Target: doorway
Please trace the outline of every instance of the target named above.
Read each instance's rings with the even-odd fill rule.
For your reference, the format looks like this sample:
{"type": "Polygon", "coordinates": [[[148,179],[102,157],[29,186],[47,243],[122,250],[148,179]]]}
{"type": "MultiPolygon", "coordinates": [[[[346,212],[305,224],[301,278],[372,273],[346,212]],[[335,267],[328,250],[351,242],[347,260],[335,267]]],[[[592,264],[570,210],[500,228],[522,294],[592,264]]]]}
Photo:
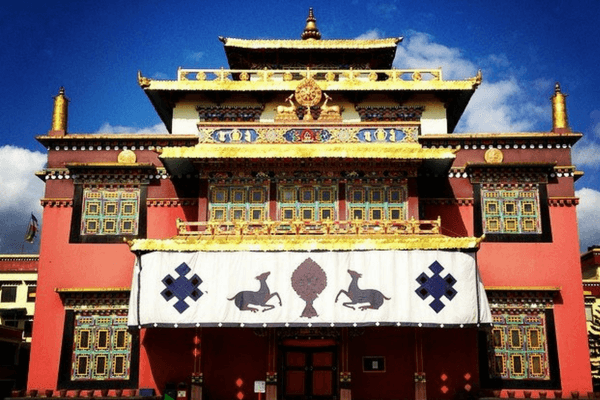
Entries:
{"type": "Polygon", "coordinates": [[[285,347],[282,353],[283,358],[282,367],[282,398],[289,400],[333,400],[337,399],[337,355],[335,347],[285,347]]]}

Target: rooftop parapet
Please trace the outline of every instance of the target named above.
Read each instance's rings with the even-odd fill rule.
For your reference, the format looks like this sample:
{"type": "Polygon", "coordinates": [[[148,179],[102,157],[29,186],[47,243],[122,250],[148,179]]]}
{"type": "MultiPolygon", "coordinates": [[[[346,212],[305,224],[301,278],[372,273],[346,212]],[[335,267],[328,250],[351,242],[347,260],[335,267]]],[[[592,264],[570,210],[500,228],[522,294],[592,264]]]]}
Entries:
{"type": "Polygon", "coordinates": [[[322,90],[472,90],[479,86],[482,80],[481,73],[464,80],[444,81],[441,68],[429,69],[346,70],[323,69],[285,70],[272,70],[268,69],[256,70],[212,69],[186,69],[180,68],[177,73],[177,80],[156,80],[145,77],[138,72],[138,82],[141,87],[148,90],[227,90],[238,91],[261,90],[294,90],[299,83],[306,79],[312,79],[318,82],[322,90]]]}

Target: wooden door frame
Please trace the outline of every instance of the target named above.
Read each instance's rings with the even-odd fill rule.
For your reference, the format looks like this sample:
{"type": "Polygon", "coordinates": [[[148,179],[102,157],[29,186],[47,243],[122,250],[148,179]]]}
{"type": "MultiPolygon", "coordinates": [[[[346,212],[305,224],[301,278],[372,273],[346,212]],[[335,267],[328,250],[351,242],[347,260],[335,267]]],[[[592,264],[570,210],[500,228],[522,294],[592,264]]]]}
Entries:
{"type": "MultiPolygon", "coordinates": [[[[285,360],[287,352],[292,351],[302,352],[308,354],[331,351],[333,353],[332,378],[332,394],[331,399],[339,399],[339,363],[338,356],[339,350],[337,345],[328,344],[323,346],[314,343],[315,345],[284,345],[280,346],[279,353],[280,355],[278,368],[280,377],[278,390],[279,394],[278,399],[289,398],[291,397],[285,395],[286,376],[285,365],[286,365],[285,360]]],[[[320,399],[326,398],[324,396],[314,397],[312,394],[312,373],[305,375],[305,398],[320,399]]],[[[308,356],[305,364],[309,362],[308,356]]]]}

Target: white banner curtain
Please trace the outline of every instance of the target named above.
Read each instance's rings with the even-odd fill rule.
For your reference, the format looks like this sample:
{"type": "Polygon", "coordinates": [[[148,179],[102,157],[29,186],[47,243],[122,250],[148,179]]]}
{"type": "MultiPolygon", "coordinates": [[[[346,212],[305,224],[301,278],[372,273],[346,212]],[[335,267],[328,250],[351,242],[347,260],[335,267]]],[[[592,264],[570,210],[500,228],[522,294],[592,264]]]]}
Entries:
{"type": "Polygon", "coordinates": [[[134,272],[131,292],[128,324],[133,327],[187,327],[210,326],[259,327],[290,326],[363,326],[376,325],[452,327],[476,326],[493,322],[482,282],[479,278],[474,254],[455,251],[353,251],[348,252],[151,252],[138,257],[134,272]]]}

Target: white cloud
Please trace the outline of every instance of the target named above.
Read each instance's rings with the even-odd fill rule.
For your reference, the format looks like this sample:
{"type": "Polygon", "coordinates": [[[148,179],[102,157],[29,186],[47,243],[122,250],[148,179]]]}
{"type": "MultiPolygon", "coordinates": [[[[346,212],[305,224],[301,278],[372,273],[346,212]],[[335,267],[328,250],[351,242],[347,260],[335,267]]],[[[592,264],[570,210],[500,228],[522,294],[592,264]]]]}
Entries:
{"type": "Polygon", "coordinates": [[[377,1],[372,1],[367,3],[367,6],[370,11],[379,16],[386,18],[390,18],[398,11],[397,0],[392,0],[383,2],[377,1]]]}
{"type": "Polygon", "coordinates": [[[380,39],[384,37],[383,32],[378,29],[372,29],[356,37],[357,40],[371,40],[380,39]]]}
{"type": "Polygon", "coordinates": [[[600,122],[599,122],[595,124],[592,129],[592,133],[597,137],[600,138],[600,122]]]}
{"type": "Polygon", "coordinates": [[[583,188],[575,192],[575,194],[580,200],[577,210],[579,229],[580,245],[580,249],[583,250],[589,246],[600,245],[600,220],[598,216],[598,206],[600,203],[600,192],[590,188],[583,188]]]}
{"type": "Polygon", "coordinates": [[[186,58],[194,61],[198,61],[202,59],[204,55],[204,52],[200,52],[188,51],[186,57],[186,58]]]}
{"type": "Polygon", "coordinates": [[[549,112],[550,106],[546,107],[527,100],[524,93],[524,89],[520,86],[515,78],[511,78],[493,83],[484,81],[474,94],[462,118],[457,130],[469,132],[518,132],[534,130],[536,124],[544,119],[549,112]]]}
{"type": "Polygon", "coordinates": [[[152,75],[153,80],[154,79],[165,80],[169,79],[169,75],[165,73],[159,72],[157,72],[152,75]]]}
{"type": "MultiPolygon", "coordinates": [[[[2,221],[2,228],[0,232],[0,253],[14,253],[21,252],[25,233],[32,212],[41,224],[42,210],[39,199],[43,197],[44,187],[44,182],[33,174],[37,171],[43,169],[47,159],[46,154],[8,145],[0,148],[0,192],[2,196],[0,203],[0,221],[2,221]]],[[[37,246],[33,247],[29,244],[25,244],[24,251],[37,251],[37,246]]]]}
{"type": "Polygon", "coordinates": [[[483,63],[486,64],[493,66],[500,67],[509,67],[510,63],[506,55],[502,54],[498,55],[492,54],[493,55],[488,55],[486,59],[483,60],[483,63]]]}
{"type": "Polygon", "coordinates": [[[394,66],[401,69],[412,68],[435,68],[442,67],[444,79],[463,79],[474,76],[477,72],[477,68],[474,63],[464,58],[460,49],[452,48],[433,42],[431,37],[424,33],[418,32],[414,32],[398,46],[394,62],[394,66]]]}
{"type": "Polygon", "coordinates": [[[164,134],[168,133],[168,132],[164,124],[160,123],[153,126],[147,127],[138,128],[125,126],[116,125],[112,125],[106,122],[98,129],[97,133],[115,133],[138,134],[164,134]]]}
{"type": "MultiPolygon", "coordinates": [[[[518,73],[511,69],[511,65],[505,54],[498,55],[490,54],[480,62],[486,69],[483,82],[475,92],[456,129],[457,132],[515,132],[532,130],[541,122],[547,119],[550,126],[550,104],[540,103],[539,96],[530,96],[525,83],[519,83],[516,77],[518,73]],[[498,76],[503,76],[502,80],[493,80],[498,76]]],[[[394,62],[394,66],[401,69],[424,68],[435,68],[442,67],[444,80],[460,80],[475,76],[479,68],[475,63],[467,58],[460,49],[448,47],[435,42],[430,35],[419,32],[413,32],[408,39],[399,45],[394,62]]],[[[545,84],[540,81],[538,85],[545,84]]],[[[543,100],[547,98],[542,96],[543,100]]]]}
{"type": "Polygon", "coordinates": [[[584,138],[577,143],[573,148],[573,152],[572,154],[573,160],[573,164],[579,167],[586,167],[597,168],[600,164],[600,145],[591,140],[584,138]]]}

